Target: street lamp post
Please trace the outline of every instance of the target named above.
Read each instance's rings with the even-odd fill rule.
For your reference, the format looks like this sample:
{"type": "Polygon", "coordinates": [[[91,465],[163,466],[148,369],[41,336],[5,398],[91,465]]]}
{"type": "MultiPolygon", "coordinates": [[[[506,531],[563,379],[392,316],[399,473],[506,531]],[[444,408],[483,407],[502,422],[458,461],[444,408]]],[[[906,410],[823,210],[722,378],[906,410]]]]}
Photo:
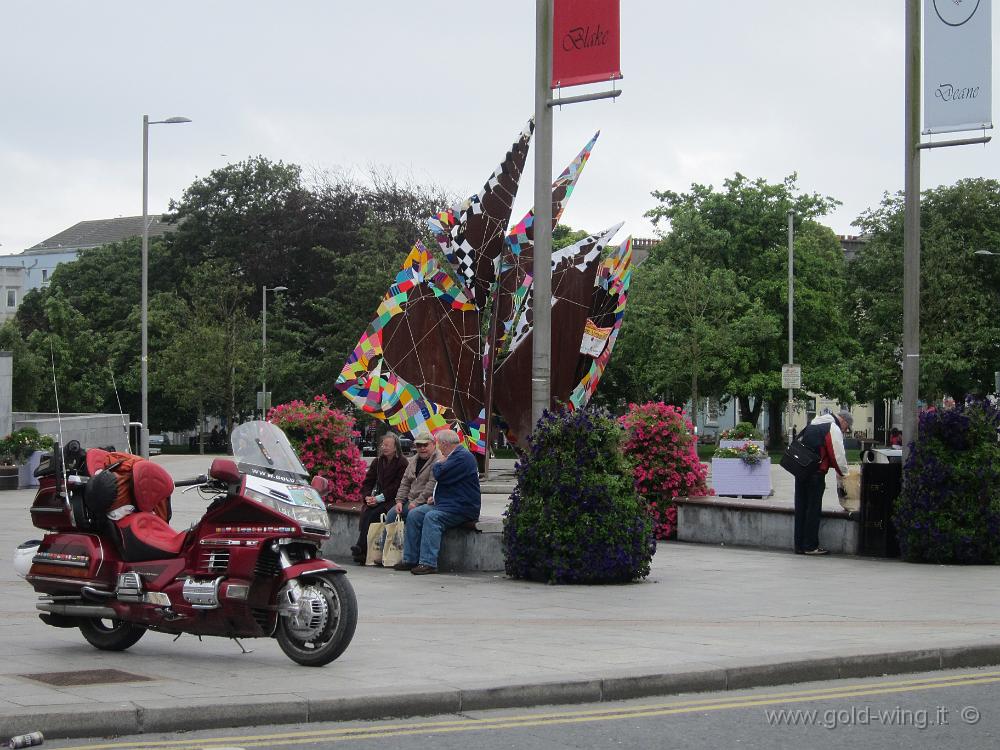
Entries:
{"type": "Polygon", "coordinates": [[[266,335],[267,323],[267,292],[272,291],[276,293],[287,290],[286,286],[277,286],[269,288],[265,284],[262,288],[262,383],[261,404],[262,418],[266,417],[267,407],[266,368],[266,355],[267,339],[266,335]]]}
{"type": "Polygon", "coordinates": [[[140,455],[149,458],[148,438],[149,434],[148,423],[148,230],[149,226],[148,211],[148,133],[150,125],[187,123],[192,121],[185,117],[172,117],[159,121],[150,121],[148,115],[143,115],[142,209],[141,283],[141,418],[140,455]]]}
{"type": "MultiPolygon", "coordinates": [[[[794,321],[794,209],[788,209],[787,214],[788,273],[788,366],[794,365],[794,337],[793,333],[794,321]]],[[[794,390],[789,387],[788,392],[787,423],[787,439],[789,446],[792,441],[792,436],[794,412],[794,390]]]]}

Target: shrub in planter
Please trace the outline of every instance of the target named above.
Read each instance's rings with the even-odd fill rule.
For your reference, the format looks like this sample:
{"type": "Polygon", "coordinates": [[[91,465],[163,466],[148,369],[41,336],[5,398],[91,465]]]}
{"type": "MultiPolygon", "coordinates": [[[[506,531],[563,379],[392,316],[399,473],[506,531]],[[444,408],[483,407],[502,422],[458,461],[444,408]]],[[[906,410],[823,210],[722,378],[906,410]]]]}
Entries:
{"type": "Polygon", "coordinates": [[[738,440],[742,441],[753,440],[759,441],[763,439],[763,435],[752,423],[746,422],[739,422],[734,427],[723,431],[720,435],[720,440],[738,440]]]}
{"type": "Polygon", "coordinates": [[[913,562],[974,564],[979,563],[1000,564],[1000,445],[997,441],[1000,424],[1000,411],[988,402],[971,399],[951,409],[925,411],[920,415],[917,439],[913,442],[904,468],[903,489],[897,501],[893,520],[897,530],[902,557],[913,562]]]}
{"type": "Polygon", "coordinates": [[[630,404],[629,410],[620,420],[627,433],[624,452],[634,464],[635,489],[649,501],[654,520],[656,538],[669,539],[676,535],[677,511],[674,499],[678,497],[711,495],[713,491],[706,484],[707,469],[697,456],[697,445],[692,426],[682,410],[661,402],[650,402],[642,405],[630,404]]]}
{"type": "Polygon", "coordinates": [[[506,572],[509,576],[549,582],[590,584],[628,582],[648,576],[655,547],[651,516],[646,502],[634,489],[631,466],[622,452],[623,430],[606,410],[588,408],[583,410],[546,412],[529,439],[529,451],[516,467],[517,484],[504,518],[503,545],[506,572]]]}
{"type": "Polygon", "coordinates": [[[357,502],[361,500],[360,488],[367,468],[353,439],[359,434],[354,429],[354,417],[337,409],[331,408],[326,395],[316,395],[311,403],[296,400],[273,407],[268,413],[267,419],[284,430],[303,464],[310,474],[324,476],[331,484],[331,490],[325,499],[328,503],[337,502],[357,502]]]}
{"type": "Polygon", "coordinates": [[[40,434],[36,428],[26,427],[14,431],[0,440],[0,462],[21,464],[28,460],[35,451],[51,450],[55,444],[52,437],[40,434]]]}

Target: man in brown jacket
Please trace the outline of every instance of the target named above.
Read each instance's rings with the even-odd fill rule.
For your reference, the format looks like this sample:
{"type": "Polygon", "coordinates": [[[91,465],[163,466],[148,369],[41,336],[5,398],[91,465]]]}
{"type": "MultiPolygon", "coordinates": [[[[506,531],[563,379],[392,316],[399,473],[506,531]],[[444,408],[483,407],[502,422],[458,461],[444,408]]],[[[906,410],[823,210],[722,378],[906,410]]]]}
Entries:
{"type": "MultiPolygon", "coordinates": [[[[405,520],[409,511],[416,507],[433,501],[433,494],[436,483],[432,470],[433,465],[437,462],[443,460],[443,455],[438,451],[433,437],[427,433],[417,433],[414,437],[414,446],[417,454],[410,462],[403,476],[397,493],[395,506],[388,511],[385,519],[386,523],[392,523],[400,516],[405,520]]],[[[381,556],[379,554],[375,564],[380,565],[381,556]]]]}

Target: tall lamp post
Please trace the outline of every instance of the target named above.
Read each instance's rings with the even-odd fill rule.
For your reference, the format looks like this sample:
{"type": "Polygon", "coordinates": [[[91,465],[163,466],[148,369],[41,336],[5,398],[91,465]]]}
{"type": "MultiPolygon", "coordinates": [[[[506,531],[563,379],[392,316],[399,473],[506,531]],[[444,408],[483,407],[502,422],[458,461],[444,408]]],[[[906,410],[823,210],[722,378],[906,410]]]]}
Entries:
{"type": "Polygon", "coordinates": [[[266,368],[266,356],[267,338],[266,334],[267,326],[267,292],[272,291],[276,293],[287,290],[286,286],[267,287],[265,284],[262,288],[262,385],[261,402],[262,418],[266,417],[267,407],[266,368]]]}
{"type": "Polygon", "coordinates": [[[148,393],[148,230],[149,226],[148,209],[148,134],[150,125],[189,123],[191,119],[184,117],[172,117],[159,121],[150,121],[148,115],[143,115],[142,210],[141,284],[141,420],[140,453],[144,458],[149,458],[148,393]]]}

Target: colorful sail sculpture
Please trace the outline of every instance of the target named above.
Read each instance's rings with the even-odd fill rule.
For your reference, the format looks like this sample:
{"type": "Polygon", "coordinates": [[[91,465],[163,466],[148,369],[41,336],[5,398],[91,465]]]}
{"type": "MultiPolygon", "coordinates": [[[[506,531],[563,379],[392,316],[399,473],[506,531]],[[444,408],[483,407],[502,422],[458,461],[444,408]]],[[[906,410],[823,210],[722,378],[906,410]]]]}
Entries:
{"type": "MultiPolygon", "coordinates": [[[[439,213],[427,222],[448,264],[441,265],[423,244],[416,242],[338,378],[336,387],[358,408],[402,432],[436,432],[447,427],[457,430],[472,451],[485,454],[489,424],[494,418],[503,422],[510,436],[523,447],[530,432],[533,229],[533,210],[508,232],[507,228],[533,128],[530,121],[481,190],[456,207],[439,213]]],[[[587,404],[606,368],[621,324],[631,275],[631,240],[609,251],[608,244],[621,224],[552,253],[552,400],[578,409],[587,404]]],[[[597,140],[597,133],[553,183],[552,191],[552,222],[555,227],[597,140]]]]}

